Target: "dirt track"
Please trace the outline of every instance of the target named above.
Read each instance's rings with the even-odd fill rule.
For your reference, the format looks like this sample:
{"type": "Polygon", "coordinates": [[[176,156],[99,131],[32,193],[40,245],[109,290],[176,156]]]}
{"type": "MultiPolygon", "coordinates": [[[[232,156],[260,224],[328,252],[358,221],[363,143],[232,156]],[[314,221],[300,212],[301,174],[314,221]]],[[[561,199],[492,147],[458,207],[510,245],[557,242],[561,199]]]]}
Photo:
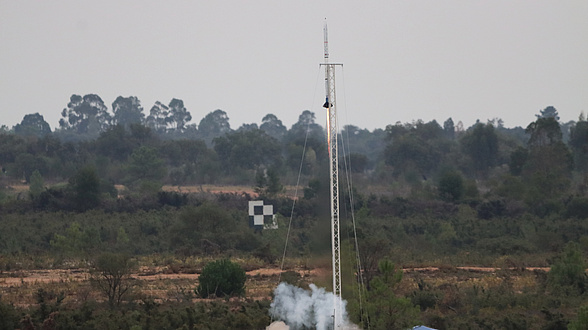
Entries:
{"type": "MultiPolygon", "coordinates": [[[[25,284],[40,283],[83,281],[88,280],[90,275],[88,269],[79,268],[75,269],[37,270],[12,272],[0,275],[0,287],[13,287],[25,284]]],[[[155,272],[151,271],[139,272],[131,275],[132,278],[145,281],[168,280],[190,280],[197,281],[199,274],[171,273],[165,273],[162,269],[155,272]]],[[[257,276],[266,277],[276,276],[280,274],[281,270],[277,268],[261,268],[247,272],[248,276],[253,277],[257,276]]],[[[491,273],[501,270],[501,268],[487,267],[475,267],[465,266],[463,267],[455,267],[455,269],[472,272],[491,273]]],[[[420,267],[418,268],[406,268],[402,270],[406,273],[411,272],[430,273],[443,271],[443,268],[435,267],[420,267]]],[[[318,269],[309,271],[295,270],[302,276],[314,276],[327,272],[327,270],[318,269]]],[[[528,267],[523,270],[530,271],[540,271],[549,272],[549,267],[528,267]]],[[[514,268],[509,268],[509,270],[517,270],[514,268]]]]}
{"type": "MultiPolygon", "coordinates": [[[[24,284],[37,283],[65,282],[70,281],[84,281],[89,279],[90,274],[88,269],[79,268],[75,269],[36,270],[12,272],[0,275],[0,287],[19,286],[24,284]]],[[[197,281],[199,274],[171,273],[171,274],[160,271],[157,272],[147,271],[132,274],[131,277],[139,280],[149,281],[162,280],[192,280],[197,281]]],[[[277,268],[261,268],[259,269],[250,271],[245,273],[250,277],[259,276],[266,277],[277,276],[282,272],[277,268]]],[[[303,276],[317,273],[315,271],[300,271],[298,272],[303,276]]]]}

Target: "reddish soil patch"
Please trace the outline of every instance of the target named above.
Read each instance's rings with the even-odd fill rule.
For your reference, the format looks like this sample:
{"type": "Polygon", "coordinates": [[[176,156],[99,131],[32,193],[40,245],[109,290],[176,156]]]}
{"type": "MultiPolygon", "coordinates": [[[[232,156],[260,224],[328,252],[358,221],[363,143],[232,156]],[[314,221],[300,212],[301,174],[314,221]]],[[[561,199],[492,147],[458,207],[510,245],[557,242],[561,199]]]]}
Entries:
{"type": "MultiPolygon", "coordinates": [[[[26,284],[74,281],[84,281],[89,279],[90,275],[88,269],[78,268],[76,269],[35,270],[27,271],[22,271],[11,273],[5,273],[0,279],[0,287],[13,287],[26,284]]],[[[145,281],[170,280],[197,280],[200,274],[172,273],[164,273],[164,269],[159,269],[155,271],[143,271],[130,275],[135,279],[145,281]]],[[[283,271],[277,268],[259,268],[245,273],[252,278],[256,276],[267,277],[277,276],[283,271]]],[[[314,276],[329,270],[318,269],[313,270],[296,270],[302,277],[309,276],[314,276]]]]}
{"type": "MultiPolygon", "coordinates": [[[[485,267],[480,267],[464,266],[462,267],[455,267],[455,269],[468,271],[475,272],[490,273],[495,272],[501,270],[509,270],[513,271],[518,269],[522,270],[531,271],[540,271],[549,272],[551,268],[547,267],[529,267],[521,268],[511,267],[507,268],[485,267]]],[[[402,270],[405,272],[438,272],[444,269],[437,267],[420,267],[418,268],[406,268],[402,270]]]]}

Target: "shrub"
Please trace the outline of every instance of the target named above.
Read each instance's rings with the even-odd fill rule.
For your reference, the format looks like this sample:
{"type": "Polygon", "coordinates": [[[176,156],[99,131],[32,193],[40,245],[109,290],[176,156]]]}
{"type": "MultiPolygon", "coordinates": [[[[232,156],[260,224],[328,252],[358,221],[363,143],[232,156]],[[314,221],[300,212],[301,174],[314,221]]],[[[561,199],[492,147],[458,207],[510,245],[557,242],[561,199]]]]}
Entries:
{"type": "Polygon", "coordinates": [[[584,197],[574,197],[566,206],[565,214],[567,218],[571,218],[584,219],[588,218],[588,198],[584,197]]]}
{"type": "Polygon", "coordinates": [[[199,284],[197,289],[197,293],[204,298],[214,295],[218,297],[227,296],[234,296],[244,294],[245,288],[246,275],[241,266],[226,259],[220,260],[208,263],[203,269],[201,274],[199,277],[199,284]]]}
{"type": "Polygon", "coordinates": [[[568,324],[568,329],[574,330],[587,329],[588,327],[588,305],[587,305],[580,307],[580,308],[578,312],[577,318],[568,324]]]}
{"type": "Polygon", "coordinates": [[[21,316],[12,304],[6,304],[0,301],[0,329],[15,329],[21,316]]]}
{"type": "Polygon", "coordinates": [[[572,287],[579,291],[579,293],[584,293],[588,282],[585,271],[586,267],[581,250],[578,244],[574,242],[570,242],[565,248],[560,260],[551,266],[551,270],[548,275],[551,284],[560,287],[572,287]]]}
{"type": "Polygon", "coordinates": [[[464,191],[464,185],[463,178],[458,172],[452,171],[447,171],[441,175],[439,180],[438,189],[440,197],[444,200],[448,202],[454,202],[458,201],[462,198],[464,191]]]}
{"type": "Polygon", "coordinates": [[[483,202],[476,207],[479,218],[488,220],[492,218],[501,216],[505,213],[506,209],[506,203],[502,200],[489,200],[483,202]]]}

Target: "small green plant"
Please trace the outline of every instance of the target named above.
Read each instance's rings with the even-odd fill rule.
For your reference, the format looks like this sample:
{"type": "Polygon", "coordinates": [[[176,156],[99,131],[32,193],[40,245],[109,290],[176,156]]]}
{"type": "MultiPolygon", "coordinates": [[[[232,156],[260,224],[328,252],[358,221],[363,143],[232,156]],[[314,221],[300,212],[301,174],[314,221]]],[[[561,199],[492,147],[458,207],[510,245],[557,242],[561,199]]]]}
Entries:
{"type": "Polygon", "coordinates": [[[199,284],[197,290],[197,292],[201,297],[206,298],[212,295],[219,297],[226,296],[235,296],[244,294],[245,288],[246,275],[244,270],[239,264],[231,262],[228,258],[208,263],[203,269],[201,274],[199,277],[199,284]]]}

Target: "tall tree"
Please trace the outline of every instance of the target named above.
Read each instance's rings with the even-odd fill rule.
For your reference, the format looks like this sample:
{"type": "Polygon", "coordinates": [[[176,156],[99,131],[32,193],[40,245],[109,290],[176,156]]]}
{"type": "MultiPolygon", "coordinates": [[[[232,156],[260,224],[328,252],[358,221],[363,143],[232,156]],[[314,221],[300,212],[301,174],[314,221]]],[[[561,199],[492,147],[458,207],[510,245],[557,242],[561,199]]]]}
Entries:
{"type": "Polygon", "coordinates": [[[51,129],[48,123],[45,121],[43,116],[38,113],[33,114],[28,114],[24,116],[20,124],[14,125],[14,130],[15,134],[24,135],[32,135],[40,137],[44,136],[51,133],[51,129]]]}
{"type": "Polygon", "coordinates": [[[304,151],[304,146],[306,146],[306,153],[305,155],[303,173],[311,175],[314,170],[319,168],[322,162],[327,160],[328,156],[328,150],[325,146],[326,139],[323,128],[315,122],[315,114],[308,110],[304,110],[299,116],[298,120],[289,130],[283,140],[285,145],[287,145],[288,163],[293,168],[298,168],[304,151]]]}
{"type": "Polygon", "coordinates": [[[87,135],[91,137],[97,137],[99,133],[104,131],[111,125],[111,117],[102,99],[97,94],[88,94],[83,97],[75,94],[71,96],[70,101],[65,109],[61,112],[62,118],[59,122],[60,127],[64,130],[87,135]]]}
{"type": "Polygon", "coordinates": [[[167,131],[167,127],[170,120],[169,116],[170,112],[168,107],[164,104],[158,101],[156,101],[154,105],[150,110],[150,114],[146,119],[146,125],[152,129],[152,130],[158,134],[165,134],[167,131]]]}
{"type": "Polygon", "coordinates": [[[325,140],[323,127],[315,122],[316,117],[314,113],[308,110],[304,110],[299,116],[298,121],[292,125],[291,129],[287,132],[287,140],[291,142],[295,142],[295,144],[302,145],[305,139],[313,144],[319,144],[317,145],[311,145],[315,151],[318,145],[323,145],[322,141],[325,140]]]}
{"type": "Polygon", "coordinates": [[[455,137],[455,127],[454,122],[451,117],[444,122],[443,127],[444,132],[447,138],[452,139],[456,138],[455,137]]]}
{"type": "Polygon", "coordinates": [[[288,132],[288,140],[293,141],[291,140],[303,141],[307,136],[311,139],[317,139],[324,140],[324,133],[323,129],[320,125],[315,122],[316,118],[315,113],[308,110],[304,110],[299,116],[298,120],[291,128],[288,132]]]}
{"type": "Polygon", "coordinates": [[[555,107],[551,106],[549,106],[539,112],[541,113],[539,114],[534,115],[539,119],[540,118],[553,118],[557,121],[559,121],[560,117],[559,118],[558,112],[555,107]]]}
{"type": "Polygon", "coordinates": [[[229,118],[226,112],[222,110],[218,109],[214,111],[207,114],[200,122],[198,128],[199,136],[205,141],[207,145],[211,145],[213,139],[224,135],[230,132],[231,130],[229,122],[229,118]]]}
{"type": "Polygon", "coordinates": [[[542,216],[557,210],[552,206],[561,204],[561,196],[567,189],[571,182],[571,173],[573,166],[573,159],[572,155],[562,140],[562,136],[559,124],[554,117],[546,117],[544,118],[539,118],[526,128],[526,133],[530,135],[528,143],[529,154],[522,171],[524,181],[527,185],[527,193],[526,200],[529,205],[533,205],[533,210],[542,216]]]}
{"type": "Polygon", "coordinates": [[[498,137],[492,124],[488,124],[476,123],[471,130],[468,130],[460,140],[464,152],[469,155],[472,160],[474,167],[477,171],[484,172],[489,168],[495,164],[498,153],[498,137]]]}
{"type": "Polygon", "coordinates": [[[281,120],[280,120],[273,114],[268,114],[262,118],[262,123],[259,128],[264,131],[270,136],[271,136],[279,141],[283,138],[287,131],[287,128],[283,125],[281,120]]]}
{"type": "Polygon", "coordinates": [[[139,124],[143,122],[145,117],[142,107],[138,98],[134,96],[124,97],[118,96],[112,105],[112,109],[114,114],[113,119],[113,125],[120,125],[128,129],[132,124],[139,124]]]}
{"type": "Polygon", "coordinates": [[[528,144],[530,148],[539,148],[551,145],[562,142],[562,134],[560,126],[555,117],[540,117],[534,122],[528,125],[525,131],[528,135],[530,135],[529,139],[528,144]]]}
{"type": "Polygon", "coordinates": [[[574,161],[575,167],[579,170],[584,171],[588,170],[588,121],[584,120],[579,120],[575,126],[571,127],[570,137],[569,144],[573,151],[574,155],[574,161]]]}
{"type": "Polygon", "coordinates": [[[190,112],[186,109],[182,100],[173,98],[169,104],[169,109],[170,121],[174,127],[173,127],[177,132],[181,132],[184,130],[186,123],[192,119],[190,112]]]}

